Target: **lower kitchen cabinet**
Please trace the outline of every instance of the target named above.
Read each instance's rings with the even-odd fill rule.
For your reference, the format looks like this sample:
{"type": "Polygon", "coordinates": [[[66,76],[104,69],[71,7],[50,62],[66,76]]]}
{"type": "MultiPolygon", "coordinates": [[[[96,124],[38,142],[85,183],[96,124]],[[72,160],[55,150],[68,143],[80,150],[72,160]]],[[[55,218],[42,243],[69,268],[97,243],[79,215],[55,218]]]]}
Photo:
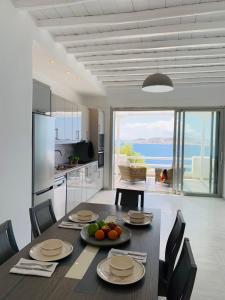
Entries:
{"type": "Polygon", "coordinates": [[[67,173],[67,212],[71,211],[75,207],[81,202],[87,201],[103,188],[103,168],[98,169],[98,163],[94,162],[79,168],[67,173]]]}

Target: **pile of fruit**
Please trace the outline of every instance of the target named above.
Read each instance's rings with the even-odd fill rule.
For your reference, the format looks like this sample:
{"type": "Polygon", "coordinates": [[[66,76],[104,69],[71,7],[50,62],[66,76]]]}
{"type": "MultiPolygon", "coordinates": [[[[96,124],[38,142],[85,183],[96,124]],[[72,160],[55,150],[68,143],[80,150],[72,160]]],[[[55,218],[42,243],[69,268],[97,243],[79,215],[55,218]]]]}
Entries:
{"type": "Polygon", "coordinates": [[[115,240],[119,238],[122,232],[122,230],[120,226],[112,222],[106,223],[103,221],[98,221],[100,222],[90,224],[87,229],[88,231],[89,236],[95,237],[98,240],[103,240],[106,238],[110,239],[111,240],[115,240]]]}

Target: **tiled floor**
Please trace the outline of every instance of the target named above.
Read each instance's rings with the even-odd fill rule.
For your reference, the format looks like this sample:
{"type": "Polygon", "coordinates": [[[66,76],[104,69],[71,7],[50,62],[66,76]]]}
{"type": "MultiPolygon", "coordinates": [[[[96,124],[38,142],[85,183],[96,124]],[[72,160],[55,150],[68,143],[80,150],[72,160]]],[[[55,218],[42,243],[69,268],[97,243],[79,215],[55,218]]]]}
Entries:
{"type": "MultiPolygon", "coordinates": [[[[190,197],[169,195],[165,195],[145,193],[145,207],[160,208],[162,213],[161,222],[161,251],[160,255],[163,259],[166,241],[174,221],[177,209],[181,209],[183,213],[186,223],[185,237],[189,237],[198,269],[197,276],[191,300],[225,300],[225,200],[213,198],[190,197]]],[[[94,202],[110,204],[114,203],[115,191],[102,191],[89,201],[94,202]]]]}

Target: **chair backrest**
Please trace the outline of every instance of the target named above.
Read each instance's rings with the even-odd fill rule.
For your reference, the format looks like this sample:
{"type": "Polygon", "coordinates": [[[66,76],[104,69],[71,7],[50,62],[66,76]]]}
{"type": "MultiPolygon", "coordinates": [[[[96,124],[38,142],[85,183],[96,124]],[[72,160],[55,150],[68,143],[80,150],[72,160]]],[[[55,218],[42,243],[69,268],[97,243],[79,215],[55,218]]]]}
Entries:
{"type": "Polygon", "coordinates": [[[184,241],[183,246],[179,260],[174,271],[173,272],[169,285],[167,293],[167,299],[170,300],[189,300],[191,297],[192,292],[195,280],[197,269],[194,259],[190,244],[189,239],[185,238],[184,241]]]}
{"type": "Polygon", "coordinates": [[[12,227],[12,224],[10,220],[7,220],[7,221],[1,224],[0,227],[0,265],[2,264],[16,253],[19,251],[15,239],[12,227]]]}
{"type": "Polygon", "coordinates": [[[118,205],[124,206],[130,208],[135,208],[139,206],[139,198],[140,196],[141,207],[145,206],[144,205],[144,191],[136,190],[123,189],[117,188],[116,193],[116,195],[115,204],[118,205]]]}
{"type": "Polygon", "coordinates": [[[185,223],[182,214],[180,210],[178,210],[177,213],[176,219],[173,227],[168,239],[166,247],[165,255],[166,271],[167,271],[166,275],[168,282],[172,274],[177,256],[178,253],[181,245],[184,233],[185,227],[185,223]]]}
{"type": "Polygon", "coordinates": [[[35,238],[42,234],[42,233],[55,223],[56,223],[56,218],[53,209],[51,200],[50,199],[29,209],[31,222],[33,235],[35,238]]]}

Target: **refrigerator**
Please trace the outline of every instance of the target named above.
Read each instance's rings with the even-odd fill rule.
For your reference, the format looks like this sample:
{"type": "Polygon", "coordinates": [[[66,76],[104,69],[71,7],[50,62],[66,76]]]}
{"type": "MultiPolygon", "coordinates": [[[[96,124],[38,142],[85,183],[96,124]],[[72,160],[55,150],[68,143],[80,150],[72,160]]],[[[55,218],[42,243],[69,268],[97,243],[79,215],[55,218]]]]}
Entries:
{"type": "Polygon", "coordinates": [[[49,199],[53,199],[53,192],[55,160],[55,154],[54,150],[55,146],[55,137],[54,133],[55,129],[55,119],[49,116],[38,114],[33,113],[33,121],[32,150],[32,206],[39,204],[49,199]]]}

